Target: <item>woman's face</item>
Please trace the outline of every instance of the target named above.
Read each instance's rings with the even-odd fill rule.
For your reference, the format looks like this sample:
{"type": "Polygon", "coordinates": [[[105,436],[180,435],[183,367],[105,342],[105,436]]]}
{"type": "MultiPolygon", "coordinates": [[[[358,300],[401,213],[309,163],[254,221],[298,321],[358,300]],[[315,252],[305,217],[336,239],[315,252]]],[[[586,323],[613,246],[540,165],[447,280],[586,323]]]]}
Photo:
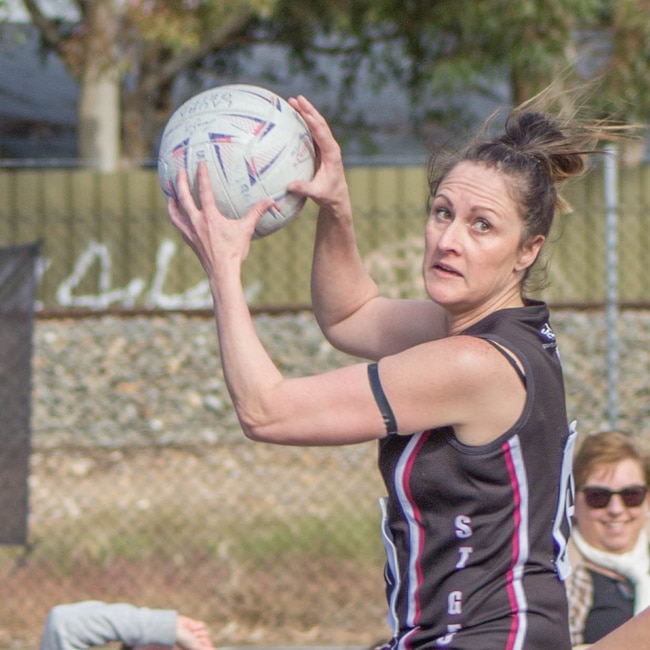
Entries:
{"type": "Polygon", "coordinates": [[[605,464],[597,465],[588,476],[583,487],[576,495],[575,514],[577,525],[583,538],[592,546],[600,550],[618,554],[626,553],[634,548],[647,517],[649,510],[647,494],[639,507],[629,507],[625,505],[620,495],[612,495],[606,508],[589,508],[583,490],[588,487],[603,487],[613,491],[618,491],[626,487],[646,485],[643,470],[639,462],[633,459],[626,459],[614,464],[605,464]]]}
{"type": "Polygon", "coordinates": [[[521,283],[526,268],[533,263],[544,240],[543,236],[534,237],[522,246],[523,224],[509,186],[508,177],[496,169],[472,162],[462,162],[455,166],[440,184],[435,195],[426,228],[423,272],[426,288],[430,297],[456,315],[465,314],[474,320],[495,309],[521,305],[521,283]]]}

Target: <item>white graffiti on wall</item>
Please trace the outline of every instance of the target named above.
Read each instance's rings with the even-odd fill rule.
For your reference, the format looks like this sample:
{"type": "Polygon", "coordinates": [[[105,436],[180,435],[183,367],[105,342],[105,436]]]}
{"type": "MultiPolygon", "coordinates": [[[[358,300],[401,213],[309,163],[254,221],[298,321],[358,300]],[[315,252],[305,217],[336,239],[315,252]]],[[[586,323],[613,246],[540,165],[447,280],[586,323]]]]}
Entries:
{"type": "MultiPolygon", "coordinates": [[[[66,307],[81,307],[100,310],[115,306],[132,308],[141,302],[148,309],[210,309],[213,305],[208,281],[205,279],[182,293],[166,294],[164,288],[171,262],[177,250],[176,242],[166,239],[161,242],[156,255],[154,274],[148,291],[146,281],[141,278],[133,278],[125,287],[112,287],[112,260],[109,248],[104,244],[92,240],[88,247],[78,258],[70,276],[61,283],[56,292],[56,301],[58,305],[66,307]],[[95,264],[99,265],[97,292],[92,294],[77,294],[76,292],[95,264]]],[[[252,300],[259,291],[259,283],[255,283],[245,289],[245,294],[248,301],[252,300]]]]}

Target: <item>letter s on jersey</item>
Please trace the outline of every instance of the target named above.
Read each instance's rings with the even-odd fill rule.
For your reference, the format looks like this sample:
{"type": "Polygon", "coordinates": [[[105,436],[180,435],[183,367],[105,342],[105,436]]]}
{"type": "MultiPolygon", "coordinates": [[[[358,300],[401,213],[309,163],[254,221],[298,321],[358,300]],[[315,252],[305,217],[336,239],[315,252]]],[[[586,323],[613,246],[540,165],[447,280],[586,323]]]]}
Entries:
{"type": "Polygon", "coordinates": [[[455,531],[456,537],[462,539],[471,537],[473,533],[471,526],[471,518],[465,515],[458,515],[455,519],[455,531]]]}

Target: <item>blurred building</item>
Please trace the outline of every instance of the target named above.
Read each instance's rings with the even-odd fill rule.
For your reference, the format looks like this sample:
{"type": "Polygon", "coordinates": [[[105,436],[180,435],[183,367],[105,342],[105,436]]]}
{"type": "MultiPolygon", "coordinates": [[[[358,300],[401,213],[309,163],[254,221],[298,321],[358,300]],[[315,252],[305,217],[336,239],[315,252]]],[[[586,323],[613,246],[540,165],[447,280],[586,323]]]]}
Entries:
{"type": "Polygon", "coordinates": [[[76,157],[76,106],[78,87],[56,55],[42,51],[35,31],[25,24],[0,24],[0,159],[37,159],[50,158],[63,159],[76,157]]]}

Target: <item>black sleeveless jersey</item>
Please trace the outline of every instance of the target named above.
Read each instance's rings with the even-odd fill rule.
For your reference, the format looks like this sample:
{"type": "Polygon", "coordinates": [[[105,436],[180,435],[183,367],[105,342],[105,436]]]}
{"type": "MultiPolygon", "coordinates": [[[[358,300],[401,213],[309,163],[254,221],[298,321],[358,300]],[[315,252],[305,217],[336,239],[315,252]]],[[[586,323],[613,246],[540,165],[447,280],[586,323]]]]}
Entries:
{"type": "Polygon", "coordinates": [[[562,372],[554,334],[548,322],[548,310],[542,302],[530,302],[526,307],[501,310],[487,316],[462,334],[486,338],[503,346],[523,364],[527,395],[523,412],[515,425],[487,446],[468,446],[460,443],[449,426],[407,436],[393,435],[380,441],[379,466],[389,495],[381,501],[383,513],[383,536],[387,554],[385,576],[390,622],[394,636],[389,645],[393,649],[452,648],[459,650],[570,650],[570,643],[564,580],[569,571],[566,548],[573,505],[571,465],[575,435],[567,420],[562,372]]]}

